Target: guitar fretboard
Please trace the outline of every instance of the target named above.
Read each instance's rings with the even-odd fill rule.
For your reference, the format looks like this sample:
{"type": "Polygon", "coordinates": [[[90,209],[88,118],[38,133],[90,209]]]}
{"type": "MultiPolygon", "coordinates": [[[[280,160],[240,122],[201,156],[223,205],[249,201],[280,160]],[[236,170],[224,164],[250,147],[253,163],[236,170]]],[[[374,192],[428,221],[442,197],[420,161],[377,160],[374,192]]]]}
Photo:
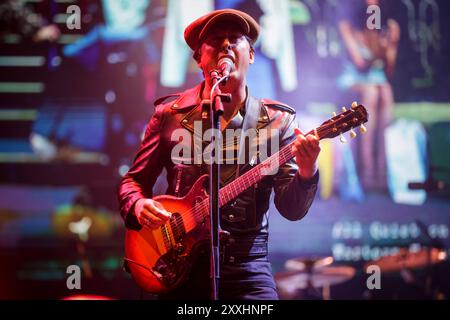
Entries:
{"type": "MultiPolygon", "coordinates": [[[[279,167],[283,165],[294,157],[291,150],[294,143],[293,141],[285,146],[279,151],[268,158],[253,168],[249,170],[227,185],[221,188],[219,192],[219,206],[221,207],[228,203],[237,197],[247,189],[278,169],[279,167]]],[[[320,129],[317,129],[317,134],[320,140],[320,129]]],[[[314,130],[313,130],[307,134],[314,133],[314,130]]]]}
{"type": "MultiPolygon", "coordinates": [[[[230,183],[219,190],[219,206],[222,207],[237,197],[248,188],[262,180],[265,176],[275,173],[278,168],[283,165],[294,157],[291,150],[295,140],[285,146],[280,150],[256,166],[246,172],[230,183]]],[[[367,129],[362,125],[368,121],[368,115],[364,106],[353,103],[350,111],[343,108],[343,112],[326,121],[320,126],[315,129],[310,131],[305,135],[313,134],[317,136],[319,140],[327,138],[333,138],[361,125],[361,132],[364,133],[367,129]]],[[[200,209],[200,216],[208,216],[208,211],[209,197],[205,197],[195,210],[200,209]]],[[[356,132],[352,132],[352,139],[356,136],[356,132]]]]}

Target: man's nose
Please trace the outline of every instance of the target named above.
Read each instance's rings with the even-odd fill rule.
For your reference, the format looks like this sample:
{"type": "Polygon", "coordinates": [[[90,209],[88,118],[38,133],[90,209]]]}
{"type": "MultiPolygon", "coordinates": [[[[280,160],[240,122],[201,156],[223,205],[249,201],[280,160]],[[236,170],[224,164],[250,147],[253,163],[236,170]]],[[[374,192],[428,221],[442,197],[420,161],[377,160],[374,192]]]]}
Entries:
{"type": "Polygon", "coordinates": [[[222,45],[221,49],[224,51],[232,50],[233,46],[229,39],[228,38],[224,38],[223,42],[222,40],[222,45]]]}

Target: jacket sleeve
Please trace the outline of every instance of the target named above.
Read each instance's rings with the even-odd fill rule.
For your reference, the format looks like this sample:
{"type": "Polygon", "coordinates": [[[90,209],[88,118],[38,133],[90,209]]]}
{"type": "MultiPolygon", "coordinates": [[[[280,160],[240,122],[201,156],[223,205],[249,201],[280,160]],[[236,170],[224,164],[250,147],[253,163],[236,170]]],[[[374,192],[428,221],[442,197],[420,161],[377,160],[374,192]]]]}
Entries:
{"type": "MultiPolygon", "coordinates": [[[[277,209],[286,219],[294,221],[302,219],[307,213],[314,199],[316,193],[319,176],[318,170],[315,175],[309,180],[303,180],[298,173],[298,167],[294,158],[280,167],[277,174],[274,177],[274,187],[275,197],[274,202],[277,209]]],[[[294,129],[296,125],[295,114],[292,114],[289,118],[286,128],[283,132],[280,133],[281,136],[280,149],[291,142],[294,141],[295,137],[294,129]]]]}
{"type": "Polygon", "coordinates": [[[161,135],[163,123],[163,107],[157,107],[154,114],[147,125],[144,138],[132,164],[131,168],[121,181],[119,186],[118,197],[121,214],[125,221],[125,226],[130,227],[137,226],[136,223],[138,223],[133,211],[136,201],[143,198],[151,198],[153,185],[160,174],[163,168],[161,139],[161,135]]]}

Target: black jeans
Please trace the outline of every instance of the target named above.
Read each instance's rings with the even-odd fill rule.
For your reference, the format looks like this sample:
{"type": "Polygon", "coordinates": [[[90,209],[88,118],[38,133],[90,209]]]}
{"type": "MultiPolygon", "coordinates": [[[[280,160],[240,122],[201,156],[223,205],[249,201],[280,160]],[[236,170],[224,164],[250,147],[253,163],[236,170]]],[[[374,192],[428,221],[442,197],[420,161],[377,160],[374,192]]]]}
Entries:
{"type": "MultiPolygon", "coordinates": [[[[219,288],[219,300],[278,300],[278,296],[273,278],[271,265],[266,256],[257,258],[243,260],[232,263],[221,263],[221,276],[219,288]]],[[[209,255],[206,254],[196,261],[189,277],[180,287],[166,294],[158,296],[160,300],[211,300],[210,271],[210,264],[209,255]]]]}

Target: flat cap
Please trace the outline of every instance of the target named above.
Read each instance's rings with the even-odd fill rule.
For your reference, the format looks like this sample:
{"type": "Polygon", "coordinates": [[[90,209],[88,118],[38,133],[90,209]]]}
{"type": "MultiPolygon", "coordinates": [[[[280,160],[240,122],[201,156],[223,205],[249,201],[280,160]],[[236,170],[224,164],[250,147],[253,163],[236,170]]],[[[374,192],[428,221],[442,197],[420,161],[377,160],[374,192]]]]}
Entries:
{"type": "Polygon", "coordinates": [[[199,46],[209,28],[210,28],[219,22],[228,22],[231,24],[236,23],[241,27],[244,33],[251,39],[253,43],[257,40],[260,30],[258,23],[249,15],[247,13],[233,9],[224,9],[213,11],[199,18],[187,26],[184,32],[184,37],[186,42],[192,50],[196,50],[199,46]]]}

